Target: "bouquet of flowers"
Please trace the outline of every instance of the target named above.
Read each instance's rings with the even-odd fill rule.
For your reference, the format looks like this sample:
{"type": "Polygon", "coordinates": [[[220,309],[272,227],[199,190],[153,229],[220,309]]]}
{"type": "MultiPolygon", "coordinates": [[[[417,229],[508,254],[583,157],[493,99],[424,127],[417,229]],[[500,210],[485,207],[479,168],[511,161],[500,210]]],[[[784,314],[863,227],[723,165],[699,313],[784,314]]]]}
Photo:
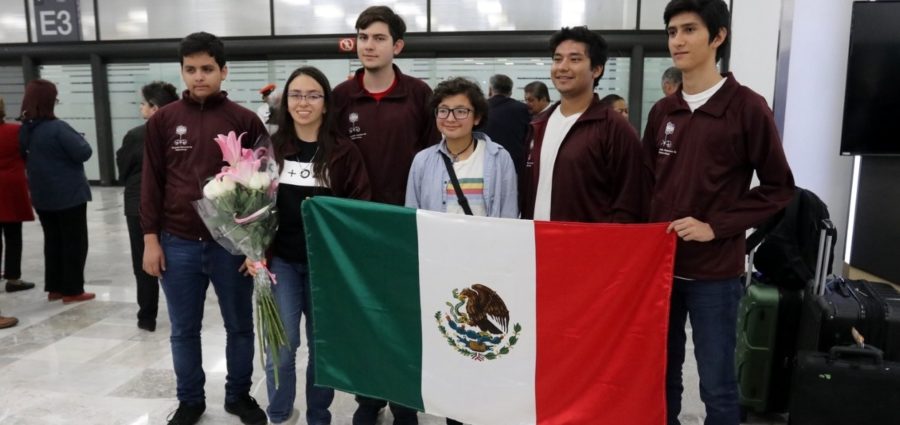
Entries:
{"type": "Polygon", "coordinates": [[[276,283],[275,277],[264,264],[265,253],[273,239],[278,223],[275,206],[278,181],[278,168],[268,138],[256,143],[256,149],[243,149],[241,143],[242,133],[239,138],[233,131],[226,135],[218,135],[216,140],[228,165],[223,167],[221,172],[207,182],[203,188],[203,198],[194,202],[194,206],[215,240],[233,254],[244,255],[253,262],[257,271],[254,277],[254,293],[256,300],[257,324],[257,334],[262,352],[270,354],[275,365],[275,381],[278,386],[279,349],[287,345],[287,338],[272,294],[271,285],[276,283]]]}

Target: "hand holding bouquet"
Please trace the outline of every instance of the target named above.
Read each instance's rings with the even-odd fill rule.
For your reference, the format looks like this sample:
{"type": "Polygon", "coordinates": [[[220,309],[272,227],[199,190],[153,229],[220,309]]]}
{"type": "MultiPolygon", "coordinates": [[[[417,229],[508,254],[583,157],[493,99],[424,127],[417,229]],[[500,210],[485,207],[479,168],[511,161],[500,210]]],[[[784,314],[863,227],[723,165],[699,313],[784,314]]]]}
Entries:
{"type": "Polygon", "coordinates": [[[275,381],[278,386],[278,350],[287,345],[287,339],[270,286],[275,283],[275,276],[265,267],[265,253],[274,237],[278,223],[275,209],[278,180],[278,168],[268,139],[258,142],[255,149],[243,149],[241,143],[242,134],[239,138],[232,130],[227,136],[219,134],[216,140],[228,165],[223,167],[221,172],[207,182],[203,189],[203,198],[194,202],[195,208],[216,241],[235,255],[246,255],[258,272],[254,274],[254,292],[256,299],[257,321],[257,334],[262,352],[270,354],[275,365],[275,381]]]}

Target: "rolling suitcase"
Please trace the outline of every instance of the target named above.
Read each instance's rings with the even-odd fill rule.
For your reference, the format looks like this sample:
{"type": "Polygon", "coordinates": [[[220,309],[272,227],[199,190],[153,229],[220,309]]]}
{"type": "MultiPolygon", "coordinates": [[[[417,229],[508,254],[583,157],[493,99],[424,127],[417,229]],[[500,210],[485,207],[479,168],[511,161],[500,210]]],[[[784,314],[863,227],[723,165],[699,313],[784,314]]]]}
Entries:
{"type": "MultiPolygon", "coordinates": [[[[808,290],[807,296],[803,303],[801,323],[798,338],[798,349],[813,351],[827,352],[834,346],[848,345],[853,343],[850,329],[854,327],[867,338],[867,343],[884,348],[884,358],[891,361],[900,362],[900,293],[890,285],[862,280],[846,280],[842,278],[833,278],[826,283],[825,273],[821,268],[817,271],[815,280],[808,290]]],[[[820,240],[820,247],[826,242],[820,240]]]]}
{"type": "Polygon", "coordinates": [[[900,363],[884,361],[881,350],[872,347],[832,347],[828,353],[809,351],[799,351],[793,377],[790,407],[790,425],[884,425],[900,423],[900,413],[896,410],[900,403],[900,363]]]}
{"type": "Polygon", "coordinates": [[[746,291],[738,306],[737,335],[735,358],[735,368],[737,375],[740,406],[757,413],[778,413],[787,411],[789,391],[790,378],[796,352],[796,339],[798,327],[798,320],[801,309],[802,291],[764,284],[754,279],[751,270],[755,251],[751,250],[745,284],[746,291]]]}

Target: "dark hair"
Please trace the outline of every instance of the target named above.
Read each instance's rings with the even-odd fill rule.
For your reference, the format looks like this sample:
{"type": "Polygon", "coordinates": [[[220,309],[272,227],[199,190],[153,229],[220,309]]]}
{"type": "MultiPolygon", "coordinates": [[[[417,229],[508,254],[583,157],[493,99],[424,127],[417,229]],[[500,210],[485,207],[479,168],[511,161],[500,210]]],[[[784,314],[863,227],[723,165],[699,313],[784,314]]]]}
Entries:
{"type": "Polygon", "coordinates": [[[548,87],[542,82],[538,81],[534,81],[524,86],[524,91],[527,93],[531,93],[532,96],[538,99],[542,99],[550,102],[548,87]]]}
{"type": "Polygon", "coordinates": [[[669,82],[673,84],[681,84],[682,80],[682,75],[681,71],[677,68],[673,66],[671,66],[664,71],[661,78],[662,82],[669,82]]]}
{"type": "Polygon", "coordinates": [[[550,40],[551,55],[555,54],[556,48],[563,42],[569,40],[585,44],[586,53],[590,59],[590,64],[591,68],[601,66],[601,73],[594,81],[593,87],[596,88],[605,71],[605,64],[608,58],[608,46],[605,40],[597,33],[589,30],[586,26],[577,26],[575,27],[565,27],[553,34],[550,40]]]}
{"type": "Polygon", "coordinates": [[[460,94],[465,95],[473,106],[475,117],[479,119],[479,124],[473,128],[480,128],[486,125],[488,117],[488,105],[483,92],[477,83],[465,78],[459,77],[454,77],[440,82],[435,88],[429,102],[429,108],[434,111],[444,98],[460,94]]]}
{"type": "Polygon", "coordinates": [[[390,8],[386,6],[371,6],[363,11],[359,16],[354,27],[357,31],[366,29],[372,24],[376,22],[383,22],[388,26],[393,42],[403,39],[406,31],[406,25],[402,18],[398,15],[390,8]]]}
{"type": "Polygon", "coordinates": [[[288,107],[288,88],[294,79],[304,75],[313,78],[322,88],[324,97],[323,102],[324,112],[317,136],[318,152],[313,159],[313,171],[315,176],[320,179],[325,185],[329,185],[328,164],[336,145],[336,140],[333,127],[332,89],[326,76],[317,67],[307,66],[302,66],[293,71],[285,82],[278,108],[276,110],[276,122],[279,128],[272,136],[273,145],[276,159],[279,165],[283,165],[285,153],[299,136],[296,132],[293,119],[290,114],[288,107]]]}
{"type": "Polygon", "coordinates": [[[496,74],[491,76],[489,80],[491,90],[495,94],[499,94],[508,96],[511,95],[513,87],[513,83],[512,79],[508,76],[503,74],[496,74]]]}
{"type": "Polygon", "coordinates": [[[54,83],[44,79],[36,79],[29,82],[26,86],[22,102],[20,119],[27,121],[39,119],[56,119],[54,112],[58,92],[54,83]]]}
{"type": "Polygon", "coordinates": [[[212,34],[204,32],[195,32],[187,36],[181,40],[179,48],[179,63],[183,65],[183,57],[190,56],[199,53],[205,53],[214,58],[219,67],[222,68],[226,65],[226,58],[224,44],[218,37],[212,34]]]}
{"type": "Polygon", "coordinates": [[[709,32],[709,42],[711,43],[718,34],[723,27],[726,31],[725,39],[722,44],[717,48],[716,55],[716,61],[719,61],[727,51],[730,41],[730,13],[727,6],[723,0],[672,0],[666,7],[664,13],[664,23],[667,28],[670,21],[674,16],[684,13],[697,13],[709,32]]]}
{"type": "Polygon", "coordinates": [[[155,81],[143,86],[141,90],[142,95],[145,101],[152,106],[160,108],[178,99],[176,88],[170,83],[159,81],[155,81]]]}
{"type": "Polygon", "coordinates": [[[600,104],[607,106],[611,106],[616,102],[620,100],[625,101],[626,100],[622,97],[616,94],[610,94],[600,99],[600,104]]]}

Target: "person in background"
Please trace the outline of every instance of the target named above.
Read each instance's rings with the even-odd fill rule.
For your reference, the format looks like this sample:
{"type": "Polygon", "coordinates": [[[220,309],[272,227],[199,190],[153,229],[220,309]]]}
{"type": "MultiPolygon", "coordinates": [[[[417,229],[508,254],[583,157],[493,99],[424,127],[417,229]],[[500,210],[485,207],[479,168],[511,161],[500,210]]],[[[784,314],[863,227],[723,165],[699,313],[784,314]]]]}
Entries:
{"type": "Polygon", "coordinates": [[[180,99],[157,111],[147,122],[141,190],[141,227],[144,234],[143,269],[152,276],[160,277],[160,285],[165,293],[171,326],[170,339],[179,405],[169,421],[170,425],[191,425],[197,423],[205,410],[205,375],[201,350],[201,333],[206,293],[211,282],[216,294],[226,333],[225,411],[240,418],[243,424],[266,424],[267,416],[250,394],[252,384],[254,337],[252,310],[253,280],[241,273],[245,257],[232,254],[214,240],[191,203],[202,197],[202,185],[221,170],[224,163],[222,153],[215,140],[218,134],[244,133],[242,148],[251,148],[260,138],[269,137],[266,128],[254,113],[230,100],[221,87],[228,73],[224,43],[214,35],[198,31],[181,40],[179,51],[182,78],[187,88],[180,99]]]}
{"type": "Polygon", "coordinates": [[[620,114],[627,119],[629,115],[627,104],[624,98],[616,94],[610,94],[600,99],[600,103],[608,107],[610,107],[616,112],[620,114]]]}
{"type": "Polygon", "coordinates": [[[276,85],[271,83],[266,85],[259,90],[263,104],[258,107],[256,112],[262,121],[266,126],[270,134],[274,134],[277,130],[277,113],[281,99],[279,94],[275,91],[276,85]]]}
{"type": "Polygon", "coordinates": [[[534,81],[524,86],[524,99],[533,117],[534,117],[550,108],[551,102],[549,95],[549,91],[547,87],[543,82],[538,81],[534,81]]]}
{"type": "Polygon", "coordinates": [[[491,140],[505,148],[514,163],[517,174],[524,168],[525,155],[528,148],[526,139],[531,119],[530,111],[527,105],[510,97],[513,89],[513,82],[511,78],[502,74],[496,74],[490,77],[489,96],[488,102],[490,114],[483,117],[481,127],[484,134],[490,136],[491,140]]]}
{"type": "Polygon", "coordinates": [[[666,69],[662,75],[661,80],[661,86],[664,96],[670,96],[676,92],[682,83],[682,72],[677,67],[673,66],[666,69]]]}
{"type": "Polygon", "coordinates": [[[444,212],[482,216],[518,218],[518,197],[516,172],[509,153],[487,135],[472,130],[481,126],[489,117],[489,105],[477,84],[463,78],[452,78],[438,84],[430,102],[435,114],[437,126],[444,137],[441,142],[418,153],[414,159],[409,173],[405,205],[409,207],[444,212]],[[457,193],[449,175],[446,159],[451,165],[455,176],[463,193],[457,193]],[[467,214],[459,199],[465,199],[470,210],[467,214]]]}
{"type": "Polygon", "coordinates": [[[2,277],[6,279],[5,288],[6,292],[14,292],[34,288],[34,283],[23,281],[21,275],[22,249],[22,222],[34,220],[28,188],[24,162],[21,155],[19,145],[19,125],[5,122],[5,103],[0,96],[0,189],[0,248],[0,260],[2,260],[2,277]]]}
{"type": "MultiPolygon", "coordinates": [[[[432,90],[420,79],[403,74],[393,61],[405,46],[404,38],[406,27],[404,20],[386,6],[371,6],[360,14],[355,25],[357,32],[357,54],[362,66],[352,77],[334,88],[334,103],[337,131],[355,143],[361,152],[370,178],[373,201],[397,205],[404,204],[408,173],[414,156],[420,150],[441,140],[432,115],[426,108],[432,90]]],[[[353,425],[374,425],[386,401],[357,395],[358,407],[353,416],[353,425]]],[[[418,423],[417,411],[391,402],[395,425],[413,425],[418,423]]]]}
{"type": "MultiPolygon", "coordinates": [[[[124,210],[129,235],[133,270],[137,286],[137,301],[139,309],[137,314],[138,328],[153,332],[156,328],[159,293],[158,279],[144,272],[142,266],[144,246],[139,212],[144,141],[146,125],[142,124],[129,130],[124,137],[122,146],[116,153],[116,159],[120,180],[124,185],[124,210]]],[[[172,84],[158,81],[143,86],[141,90],[140,115],[145,120],[149,119],[154,113],[167,104],[178,100],[176,89],[172,84]]]]}
{"type": "MultiPolygon", "coordinates": [[[[306,423],[312,425],[326,425],[331,423],[331,414],[328,410],[334,396],[334,389],[314,385],[314,355],[311,301],[304,227],[300,209],[304,200],[314,196],[334,196],[366,200],[371,198],[368,176],[360,153],[355,144],[334,132],[331,88],[327,77],[315,67],[300,67],[291,74],[285,84],[280,109],[287,112],[278,116],[279,131],[273,135],[274,154],[281,167],[277,198],[279,225],[270,251],[272,256],[270,268],[279,281],[272,288],[279,314],[288,338],[288,345],[279,352],[280,365],[278,369],[280,384],[276,389],[272,355],[267,356],[266,369],[269,404],[267,411],[271,424],[287,423],[292,413],[296,394],[296,353],[300,343],[300,316],[305,316],[306,338],[309,348],[305,383],[306,405],[306,423]]],[[[245,265],[253,276],[257,272],[252,261],[246,260],[245,265]]]]}
{"type": "Polygon", "coordinates": [[[21,153],[25,161],[32,204],[37,213],[44,233],[45,287],[49,301],[61,300],[66,304],[94,299],[96,294],[84,291],[84,271],[88,250],[87,204],[91,199],[91,192],[83,165],[92,155],[92,148],[80,133],[54,115],[54,108],[58,102],[56,85],[44,79],[35,79],[26,85],[20,117],[23,123],[19,136],[21,153]]]}
{"type": "Polygon", "coordinates": [[[763,97],[737,82],[731,73],[721,74],[715,65],[727,49],[730,36],[730,11],[724,0],[672,0],[666,7],[663,16],[668,35],[668,46],[675,65],[684,75],[681,90],[658,101],[650,110],[643,139],[645,158],[653,176],[653,188],[649,204],[649,219],[653,222],[669,222],[668,231],[678,236],[669,314],[666,378],[667,424],[679,425],[683,389],[682,368],[686,352],[686,321],[690,317],[693,348],[699,374],[700,395],[706,409],[705,425],[739,425],[741,416],[735,367],[736,325],[739,301],[744,291],[742,275],[745,267],[745,233],[748,228],[759,226],[788,204],[794,193],[794,179],[784,153],[773,113],[763,97]],[[755,173],[760,184],[750,188],[755,173]]]}

